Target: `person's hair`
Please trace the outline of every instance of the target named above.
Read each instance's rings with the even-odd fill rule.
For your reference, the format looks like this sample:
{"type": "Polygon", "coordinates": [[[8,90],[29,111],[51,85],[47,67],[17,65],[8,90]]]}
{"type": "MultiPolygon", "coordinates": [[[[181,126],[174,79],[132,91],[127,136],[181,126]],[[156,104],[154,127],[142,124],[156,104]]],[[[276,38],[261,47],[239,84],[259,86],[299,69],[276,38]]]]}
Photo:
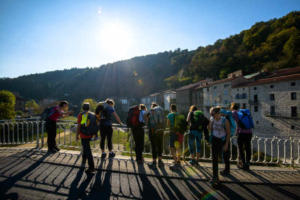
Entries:
{"type": "Polygon", "coordinates": [[[214,114],[216,114],[220,113],[221,107],[217,106],[215,107],[211,107],[210,109],[210,113],[213,117],[214,114]]]}
{"type": "Polygon", "coordinates": [[[171,111],[177,112],[177,106],[175,104],[171,104],[170,109],[171,107],[171,111]]]}
{"type": "Polygon", "coordinates": [[[191,112],[198,110],[196,109],[198,108],[194,105],[192,105],[191,107],[190,105],[189,112],[191,112]]]}
{"type": "Polygon", "coordinates": [[[68,105],[70,104],[66,101],[60,101],[59,103],[59,107],[63,107],[64,105],[68,105]]]}
{"type": "Polygon", "coordinates": [[[146,106],[144,104],[140,104],[139,107],[140,110],[147,110],[146,106]]]}
{"type": "Polygon", "coordinates": [[[105,102],[110,105],[114,106],[115,104],[114,100],[112,99],[106,99],[105,102]]]}
{"type": "Polygon", "coordinates": [[[239,108],[239,104],[238,104],[234,102],[232,102],[230,108],[232,110],[238,110],[239,108]]]}
{"type": "Polygon", "coordinates": [[[151,104],[151,108],[154,108],[158,106],[158,104],[154,102],[151,104]]]}
{"type": "Polygon", "coordinates": [[[84,102],[82,106],[83,111],[88,111],[90,108],[90,104],[88,102],[84,102]]]}

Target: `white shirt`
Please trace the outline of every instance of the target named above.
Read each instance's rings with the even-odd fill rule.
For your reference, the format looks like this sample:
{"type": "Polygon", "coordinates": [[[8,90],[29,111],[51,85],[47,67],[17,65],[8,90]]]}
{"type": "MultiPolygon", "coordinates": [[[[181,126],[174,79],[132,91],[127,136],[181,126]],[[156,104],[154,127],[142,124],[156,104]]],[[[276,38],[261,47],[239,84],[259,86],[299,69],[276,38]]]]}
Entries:
{"type": "Polygon", "coordinates": [[[218,121],[212,118],[211,117],[212,129],[212,135],[218,138],[222,138],[226,136],[226,131],[224,127],[225,125],[225,120],[223,116],[222,119],[221,117],[219,121],[218,119],[218,121]]]}

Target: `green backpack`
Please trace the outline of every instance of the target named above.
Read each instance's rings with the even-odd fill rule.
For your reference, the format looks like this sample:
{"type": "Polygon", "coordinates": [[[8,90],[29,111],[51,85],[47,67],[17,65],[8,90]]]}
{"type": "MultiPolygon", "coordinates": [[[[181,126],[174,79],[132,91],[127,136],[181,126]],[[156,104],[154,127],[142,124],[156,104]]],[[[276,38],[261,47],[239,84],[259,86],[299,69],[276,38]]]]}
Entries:
{"type": "Polygon", "coordinates": [[[175,132],[179,132],[180,134],[184,134],[186,132],[188,123],[187,124],[186,118],[185,116],[181,114],[177,114],[176,116],[175,114],[174,129],[175,132]]]}

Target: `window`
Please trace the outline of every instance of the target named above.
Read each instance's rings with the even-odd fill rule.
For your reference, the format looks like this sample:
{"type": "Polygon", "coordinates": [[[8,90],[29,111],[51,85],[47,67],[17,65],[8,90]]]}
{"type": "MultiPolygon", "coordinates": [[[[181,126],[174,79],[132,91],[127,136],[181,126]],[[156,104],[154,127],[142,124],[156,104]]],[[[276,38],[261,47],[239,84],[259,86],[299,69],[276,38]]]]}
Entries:
{"type": "Polygon", "coordinates": [[[271,126],[274,127],[274,125],[275,124],[271,123],[271,126]]]}
{"type": "Polygon", "coordinates": [[[243,88],[243,92],[245,89],[246,88],[243,88]]]}
{"type": "Polygon", "coordinates": [[[254,106],[254,112],[258,112],[258,106],[254,106]]]}
{"type": "Polygon", "coordinates": [[[247,98],[247,94],[245,93],[242,94],[242,99],[246,99],[247,98]]]}
{"type": "Polygon", "coordinates": [[[246,104],[244,102],[242,107],[244,108],[242,109],[246,109],[246,104]]]}
{"type": "Polygon", "coordinates": [[[230,85],[228,84],[224,84],[224,88],[228,87],[230,85]]]}
{"type": "Polygon", "coordinates": [[[294,130],[295,128],[295,126],[293,125],[291,125],[291,129],[294,130]]]}
{"type": "Polygon", "coordinates": [[[291,95],[291,100],[296,100],[297,99],[296,92],[292,92],[291,95]]]}
{"type": "Polygon", "coordinates": [[[256,124],[259,124],[259,121],[256,121],[256,124]]]}
{"type": "Polygon", "coordinates": [[[297,117],[297,107],[296,106],[292,106],[291,109],[291,117],[297,117]]]}
{"type": "Polygon", "coordinates": [[[258,95],[254,95],[254,102],[258,102],[258,95]]]}
{"type": "Polygon", "coordinates": [[[214,89],[218,88],[216,87],[218,86],[214,86],[214,89]]]}
{"type": "Polygon", "coordinates": [[[275,106],[270,106],[270,115],[275,115],[275,106]]]}
{"type": "Polygon", "coordinates": [[[255,87],[252,89],[257,90],[257,88],[255,87]]]}
{"type": "Polygon", "coordinates": [[[290,82],[292,83],[289,85],[294,86],[296,85],[296,82],[290,82]]]}
{"type": "Polygon", "coordinates": [[[275,100],[275,95],[274,94],[270,94],[270,100],[273,101],[275,100]]]}
{"type": "Polygon", "coordinates": [[[237,99],[241,98],[239,96],[239,94],[236,94],[235,98],[237,99]]]}
{"type": "Polygon", "coordinates": [[[270,88],[274,88],[274,85],[270,85],[270,88]]]}

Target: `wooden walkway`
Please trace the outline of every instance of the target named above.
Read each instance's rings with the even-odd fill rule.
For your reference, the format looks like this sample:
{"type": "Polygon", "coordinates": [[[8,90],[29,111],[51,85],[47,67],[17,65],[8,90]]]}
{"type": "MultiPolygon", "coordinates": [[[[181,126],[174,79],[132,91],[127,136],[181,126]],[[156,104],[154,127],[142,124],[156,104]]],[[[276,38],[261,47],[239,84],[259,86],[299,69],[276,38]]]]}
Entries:
{"type": "Polygon", "coordinates": [[[115,159],[102,159],[98,157],[94,157],[97,168],[97,172],[93,175],[86,175],[84,172],[84,166],[81,165],[81,158],[78,152],[64,151],[54,154],[48,154],[44,151],[28,149],[0,148],[0,199],[154,199],[248,199],[300,199],[300,172],[296,169],[273,167],[253,166],[249,172],[237,169],[232,164],[231,175],[227,177],[220,176],[223,185],[217,191],[210,187],[209,181],[212,175],[211,163],[202,163],[197,167],[193,167],[186,163],[179,170],[173,171],[169,169],[170,160],[166,161],[164,166],[153,170],[148,167],[147,162],[143,165],[138,165],[128,157],[117,156],[115,159]]]}

